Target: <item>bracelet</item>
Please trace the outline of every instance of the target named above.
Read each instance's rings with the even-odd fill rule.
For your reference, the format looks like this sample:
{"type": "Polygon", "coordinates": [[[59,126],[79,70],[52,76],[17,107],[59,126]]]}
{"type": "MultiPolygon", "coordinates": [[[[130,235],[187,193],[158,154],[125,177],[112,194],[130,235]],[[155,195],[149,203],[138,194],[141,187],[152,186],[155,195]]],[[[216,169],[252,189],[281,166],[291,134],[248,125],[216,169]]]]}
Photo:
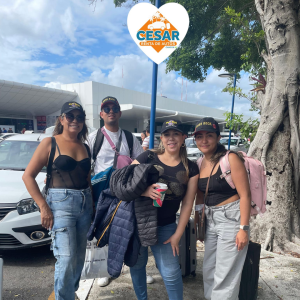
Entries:
{"type": "Polygon", "coordinates": [[[204,206],[204,204],[197,204],[199,205],[195,205],[195,211],[201,211],[204,206]]]}

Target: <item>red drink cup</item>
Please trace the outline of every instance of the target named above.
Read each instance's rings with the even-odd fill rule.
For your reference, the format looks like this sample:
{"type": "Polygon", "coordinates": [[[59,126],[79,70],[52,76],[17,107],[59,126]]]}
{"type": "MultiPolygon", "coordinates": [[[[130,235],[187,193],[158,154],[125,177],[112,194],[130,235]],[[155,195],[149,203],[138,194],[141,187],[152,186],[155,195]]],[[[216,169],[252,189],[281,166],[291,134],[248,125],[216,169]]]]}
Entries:
{"type": "Polygon", "coordinates": [[[154,199],[153,202],[153,206],[158,207],[162,207],[166,191],[167,191],[168,187],[166,184],[162,183],[155,183],[160,186],[155,189],[161,193],[161,198],[154,199]]]}

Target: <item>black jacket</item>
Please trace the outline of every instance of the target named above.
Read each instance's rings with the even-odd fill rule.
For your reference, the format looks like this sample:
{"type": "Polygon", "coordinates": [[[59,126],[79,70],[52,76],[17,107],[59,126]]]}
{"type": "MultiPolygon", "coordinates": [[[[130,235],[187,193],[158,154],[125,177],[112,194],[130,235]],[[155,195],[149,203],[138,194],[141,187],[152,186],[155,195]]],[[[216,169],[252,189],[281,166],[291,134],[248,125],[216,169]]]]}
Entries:
{"type": "Polygon", "coordinates": [[[124,261],[127,266],[132,267],[136,264],[138,257],[140,245],[136,228],[136,222],[134,212],[134,206],[133,202],[128,202],[122,201],[118,208],[117,207],[120,201],[119,199],[112,195],[109,189],[103,191],[100,195],[97,207],[95,218],[91,226],[87,235],[87,238],[90,242],[95,237],[99,242],[98,246],[102,247],[108,244],[108,259],[107,270],[110,275],[115,278],[119,277],[124,261]],[[114,218],[109,226],[109,221],[114,218]]]}
{"type": "Polygon", "coordinates": [[[153,200],[150,198],[140,196],[148,187],[150,185],[157,182],[159,178],[159,172],[152,164],[139,164],[137,165],[131,165],[115,171],[112,173],[110,181],[110,188],[112,193],[118,198],[124,201],[134,201],[134,208],[139,238],[142,246],[147,247],[157,243],[157,208],[153,206],[153,200]]]}

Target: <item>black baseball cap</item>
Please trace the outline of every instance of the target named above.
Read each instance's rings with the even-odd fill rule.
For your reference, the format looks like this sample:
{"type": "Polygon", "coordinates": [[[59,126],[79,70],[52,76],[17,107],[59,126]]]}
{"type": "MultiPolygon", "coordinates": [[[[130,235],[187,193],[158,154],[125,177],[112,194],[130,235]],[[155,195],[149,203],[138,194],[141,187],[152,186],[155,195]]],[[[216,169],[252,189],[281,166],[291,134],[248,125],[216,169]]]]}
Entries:
{"type": "Polygon", "coordinates": [[[216,122],[214,118],[210,117],[204,117],[206,118],[202,118],[198,123],[195,128],[195,130],[193,134],[194,135],[200,131],[215,132],[218,136],[220,133],[220,131],[218,122],[216,122]]]}
{"type": "Polygon", "coordinates": [[[61,109],[61,114],[70,112],[70,111],[74,110],[78,110],[82,112],[84,115],[84,111],[82,107],[79,103],[72,101],[70,102],[68,102],[64,103],[61,109]]]}
{"type": "Polygon", "coordinates": [[[119,107],[120,107],[118,100],[114,97],[110,96],[105,97],[102,101],[101,105],[101,109],[107,104],[114,104],[119,107]]]}
{"type": "Polygon", "coordinates": [[[182,133],[184,133],[184,131],[182,129],[181,123],[180,121],[170,120],[169,121],[165,121],[162,126],[161,130],[161,134],[165,132],[170,129],[176,130],[182,133]]]}

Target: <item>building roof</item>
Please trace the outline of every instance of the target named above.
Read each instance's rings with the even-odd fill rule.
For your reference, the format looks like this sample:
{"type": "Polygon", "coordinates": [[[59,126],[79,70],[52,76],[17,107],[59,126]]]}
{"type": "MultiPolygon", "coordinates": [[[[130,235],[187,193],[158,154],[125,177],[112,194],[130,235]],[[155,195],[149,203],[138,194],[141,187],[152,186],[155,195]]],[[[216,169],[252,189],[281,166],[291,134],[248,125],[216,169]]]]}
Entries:
{"type": "Polygon", "coordinates": [[[48,115],[57,111],[60,109],[63,103],[74,100],[78,96],[76,92],[62,90],[15,82],[12,81],[0,80],[0,104],[1,106],[0,115],[7,117],[23,116],[24,118],[30,116],[48,115]]]}

